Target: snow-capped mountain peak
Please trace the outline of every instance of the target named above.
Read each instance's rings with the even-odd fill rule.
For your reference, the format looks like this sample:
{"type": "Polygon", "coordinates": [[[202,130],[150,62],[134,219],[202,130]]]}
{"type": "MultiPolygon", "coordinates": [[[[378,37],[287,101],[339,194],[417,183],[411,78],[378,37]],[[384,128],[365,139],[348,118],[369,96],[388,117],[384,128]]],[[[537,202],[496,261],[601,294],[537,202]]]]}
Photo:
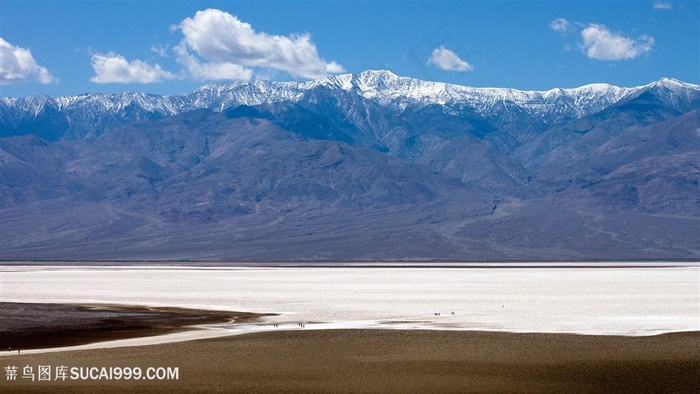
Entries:
{"type": "Polygon", "coordinates": [[[677,88],[692,88],[696,89],[700,88],[700,85],[689,84],[673,78],[664,77],[646,86],[659,86],[677,88]]]}
{"type": "MultiPolygon", "coordinates": [[[[385,70],[370,70],[355,74],[345,74],[328,77],[318,83],[325,86],[354,92],[367,99],[375,100],[381,104],[402,110],[409,106],[436,104],[450,106],[463,105],[473,106],[478,112],[486,114],[496,106],[507,103],[521,107],[526,110],[538,107],[546,107],[563,99],[571,101],[573,106],[571,110],[579,117],[596,111],[619,100],[639,88],[625,88],[607,84],[598,83],[567,89],[557,88],[545,91],[528,91],[506,88],[479,88],[438,82],[426,81],[400,76],[385,70]]],[[[541,114],[542,109],[536,111],[541,114]]]]}
{"type": "MultiPolygon", "coordinates": [[[[464,110],[503,122],[512,122],[514,112],[522,113],[544,124],[551,125],[592,114],[616,103],[650,89],[656,89],[664,100],[685,110],[692,107],[700,98],[700,86],[686,83],[670,78],[663,78],[647,85],[628,88],[599,83],[573,88],[557,88],[544,91],[531,91],[503,88],[481,88],[429,81],[400,76],[386,70],[369,70],[358,73],[334,75],[318,80],[299,82],[276,82],[259,80],[209,84],[202,86],[191,93],[182,95],[162,96],[141,93],[95,94],[53,98],[44,96],[21,98],[0,98],[0,125],[9,130],[25,129],[22,124],[41,117],[47,112],[63,114],[66,120],[60,122],[69,124],[68,138],[84,138],[101,134],[104,129],[133,121],[166,117],[199,109],[219,111],[235,106],[302,102],[311,90],[323,89],[353,94],[370,101],[389,111],[402,112],[410,108],[415,110],[431,105],[442,105],[447,113],[458,114],[464,110]]],[[[320,90],[318,94],[327,94],[320,90]]]]}

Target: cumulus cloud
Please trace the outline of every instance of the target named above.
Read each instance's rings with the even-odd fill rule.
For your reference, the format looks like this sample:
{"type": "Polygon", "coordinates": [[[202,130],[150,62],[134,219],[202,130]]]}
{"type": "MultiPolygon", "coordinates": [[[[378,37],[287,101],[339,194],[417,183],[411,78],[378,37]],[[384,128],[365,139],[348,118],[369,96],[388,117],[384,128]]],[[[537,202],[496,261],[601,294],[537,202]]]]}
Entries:
{"type": "Polygon", "coordinates": [[[158,64],[150,65],[140,60],[129,61],[121,55],[110,53],[106,55],[92,54],[92,65],[95,75],[90,81],[97,83],[143,83],[141,84],[160,82],[164,80],[176,78],[173,74],[164,70],[158,64]]]}
{"type": "Polygon", "coordinates": [[[653,37],[643,35],[635,39],[611,32],[605,26],[597,24],[590,24],[581,31],[582,45],[583,50],[589,58],[601,60],[626,60],[633,59],[642,54],[648,52],[653,48],[654,42],[653,37]]]}
{"type": "Polygon", "coordinates": [[[240,20],[236,16],[217,9],[207,9],[196,13],[194,17],[184,19],[176,28],[182,32],[184,38],[175,50],[178,55],[178,59],[194,77],[204,79],[250,79],[252,75],[251,66],[283,71],[295,77],[308,78],[317,78],[332,74],[344,72],[343,66],[333,61],[328,62],[320,58],[316,47],[309,34],[304,34],[285,36],[268,34],[264,32],[256,32],[251,25],[240,20]]]}
{"type": "MultiPolygon", "coordinates": [[[[563,18],[558,18],[550,22],[550,29],[559,33],[565,37],[566,33],[575,32],[580,33],[581,42],[578,45],[586,56],[593,59],[610,61],[621,60],[629,60],[637,57],[652,50],[655,42],[653,37],[642,35],[636,38],[627,37],[621,34],[610,31],[606,26],[600,24],[590,23],[586,25],[579,22],[570,22],[563,18]]],[[[571,47],[568,42],[565,46],[566,51],[571,47]]]]}
{"type": "Polygon", "coordinates": [[[572,25],[570,22],[563,18],[558,18],[553,20],[550,24],[550,29],[551,29],[560,33],[565,33],[569,31],[572,27],[572,25]]]}
{"type": "Polygon", "coordinates": [[[672,9],[672,5],[670,3],[660,2],[662,1],[657,1],[653,4],[653,8],[655,9],[668,10],[672,9]]]}
{"type": "Polygon", "coordinates": [[[4,85],[25,82],[28,80],[33,79],[43,84],[58,83],[58,79],[52,76],[46,68],[38,65],[32,55],[30,50],[13,45],[0,37],[0,85],[4,85]]]}
{"type": "Polygon", "coordinates": [[[175,48],[179,63],[184,66],[189,76],[197,79],[208,80],[240,80],[247,81],[253,78],[253,70],[234,63],[226,62],[206,62],[202,63],[196,56],[189,52],[185,46],[181,45],[175,48]]]}
{"type": "Polygon", "coordinates": [[[433,50],[429,59],[428,63],[446,71],[464,72],[473,70],[473,66],[466,61],[462,60],[457,54],[441,45],[433,50]]]}

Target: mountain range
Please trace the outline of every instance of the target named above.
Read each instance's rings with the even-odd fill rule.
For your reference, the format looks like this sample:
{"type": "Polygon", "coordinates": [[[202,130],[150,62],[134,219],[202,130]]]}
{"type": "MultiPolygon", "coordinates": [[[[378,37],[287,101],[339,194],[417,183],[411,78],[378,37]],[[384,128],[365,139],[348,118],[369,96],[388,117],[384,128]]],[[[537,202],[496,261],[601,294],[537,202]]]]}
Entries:
{"type": "Polygon", "coordinates": [[[138,93],[88,94],[72,97],[0,97],[0,260],[209,260],[213,261],[380,260],[404,261],[617,260],[698,260],[700,249],[700,86],[666,78],[638,87],[626,88],[603,84],[544,91],[468,87],[401,77],[387,71],[368,71],[303,82],[255,81],[205,85],[187,95],[161,96],[138,93]]]}

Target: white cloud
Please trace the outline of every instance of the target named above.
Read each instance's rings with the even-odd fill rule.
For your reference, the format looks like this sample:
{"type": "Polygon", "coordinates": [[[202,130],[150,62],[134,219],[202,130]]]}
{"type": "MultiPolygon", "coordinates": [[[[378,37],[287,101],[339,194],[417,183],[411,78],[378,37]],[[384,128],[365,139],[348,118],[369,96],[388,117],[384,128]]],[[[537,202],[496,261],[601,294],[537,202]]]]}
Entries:
{"type": "Polygon", "coordinates": [[[52,76],[46,68],[38,65],[32,55],[30,50],[13,45],[1,38],[0,39],[0,85],[4,85],[24,82],[30,79],[34,79],[43,84],[58,83],[58,79],[52,76]]]}
{"type": "Polygon", "coordinates": [[[153,66],[139,60],[127,61],[127,59],[120,55],[112,53],[105,55],[96,54],[92,55],[92,65],[95,75],[90,81],[97,83],[150,83],[161,82],[162,80],[176,78],[173,74],[164,70],[157,64],[153,66]]]}
{"type": "Polygon", "coordinates": [[[161,57],[165,58],[168,57],[168,47],[166,46],[151,46],[150,51],[156,54],[161,57]]]}
{"type": "Polygon", "coordinates": [[[586,55],[590,58],[601,60],[626,60],[633,59],[642,54],[648,52],[653,48],[654,42],[653,37],[643,35],[635,39],[623,36],[609,31],[605,26],[597,24],[590,24],[581,31],[582,45],[586,55]]]}
{"type": "Polygon", "coordinates": [[[473,70],[473,66],[466,61],[462,60],[457,54],[443,46],[434,49],[428,61],[428,64],[432,64],[441,69],[448,71],[464,72],[473,70]]]}
{"type": "Polygon", "coordinates": [[[670,3],[660,2],[662,1],[657,1],[653,4],[653,8],[655,9],[668,10],[672,9],[672,5],[670,3]]]}
{"type": "Polygon", "coordinates": [[[572,26],[570,22],[563,18],[558,18],[553,20],[550,24],[550,29],[551,29],[560,33],[564,33],[568,32],[571,28],[572,26]]]}
{"type": "Polygon", "coordinates": [[[197,57],[190,53],[184,45],[180,45],[174,48],[177,55],[179,63],[184,66],[190,76],[196,79],[209,80],[242,80],[247,81],[251,79],[253,75],[253,71],[237,64],[227,62],[213,63],[203,63],[199,61],[197,57]]]}
{"type": "Polygon", "coordinates": [[[183,33],[184,38],[176,50],[180,61],[194,77],[204,79],[251,79],[252,71],[247,67],[259,67],[283,71],[295,77],[316,78],[345,71],[341,65],[333,61],[328,62],[320,58],[316,47],[309,34],[292,35],[288,36],[274,35],[255,31],[250,24],[243,22],[233,15],[216,9],[207,9],[196,13],[194,17],[185,19],[176,27],[183,33]]]}

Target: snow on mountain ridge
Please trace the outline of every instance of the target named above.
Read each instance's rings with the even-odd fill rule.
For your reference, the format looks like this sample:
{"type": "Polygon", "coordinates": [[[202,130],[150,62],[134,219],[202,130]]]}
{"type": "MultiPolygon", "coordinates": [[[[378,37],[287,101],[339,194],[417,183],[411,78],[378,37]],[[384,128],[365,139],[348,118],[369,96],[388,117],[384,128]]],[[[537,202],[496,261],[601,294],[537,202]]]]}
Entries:
{"type": "Polygon", "coordinates": [[[145,119],[149,117],[163,117],[205,108],[215,111],[221,111],[231,106],[286,102],[296,103],[302,100],[309,91],[322,88],[344,91],[371,100],[388,109],[401,112],[409,108],[417,109],[430,105],[442,105],[450,113],[459,113],[459,109],[468,108],[485,117],[494,116],[502,117],[515,110],[526,113],[548,124],[588,115],[601,110],[622,100],[650,89],[656,89],[671,103],[692,102],[691,95],[696,96],[700,93],[700,86],[668,78],[664,78],[646,85],[628,88],[600,83],[596,83],[574,88],[556,88],[544,91],[533,91],[491,87],[481,88],[438,82],[426,81],[397,75],[388,70],[369,70],[358,73],[334,75],[322,79],[300,82],[278,82],[258,80],[210,84],[203,85],[189,94],[164,96],[132,92],[113,94],[97,93],[63,97],[34,96],[23,98],[0,98],[0,115],[8,126],[27,116],[37,117],[48,108],[67,113],[71,124],[81,121],[94,120],[106,115],[116,119],[121,117],[126,121],[145,119]]]}
{"type": "Polygon", "coordinates": [[[367,71],[357,74],[345,74],[328,77],[321,82],[325,85],[356,92],[365,98],[374,100],[385,106],[393,106],[402,110],[412,104],[430,104],[449,105],[466,104],[473,107],[482,114],[486,114],[499,104],[512,103],[524,109],[531,109],[540,115],[544,113],[544,108],[561,99],[571,100],[574,106],[578,107],[575,111],[577,117],[594,112],[614,103],[643,87],[624,88],[600,83],[586,85],[576,88],[557,88],[544,91],[531,91],[506,88],[478,88],[439,82],[425,81],[407,77],[402,77],[385,70],[367,71]]]}
{"type": "Polygon", "coordinates": [[[197,89],[190,94],[182,97],[189,97],[188,103],[193,109],[208,108],[216,111],[220,111],[232,105],[258,105],[264,103],[271,103],[285,101],[296,101],[302,97],[305,91],[309,90],[312,85],[308,82],[275,82],[255,80],[250,82],[238,81],[229,83],[209,84],[203,86],[197,89]]]}

